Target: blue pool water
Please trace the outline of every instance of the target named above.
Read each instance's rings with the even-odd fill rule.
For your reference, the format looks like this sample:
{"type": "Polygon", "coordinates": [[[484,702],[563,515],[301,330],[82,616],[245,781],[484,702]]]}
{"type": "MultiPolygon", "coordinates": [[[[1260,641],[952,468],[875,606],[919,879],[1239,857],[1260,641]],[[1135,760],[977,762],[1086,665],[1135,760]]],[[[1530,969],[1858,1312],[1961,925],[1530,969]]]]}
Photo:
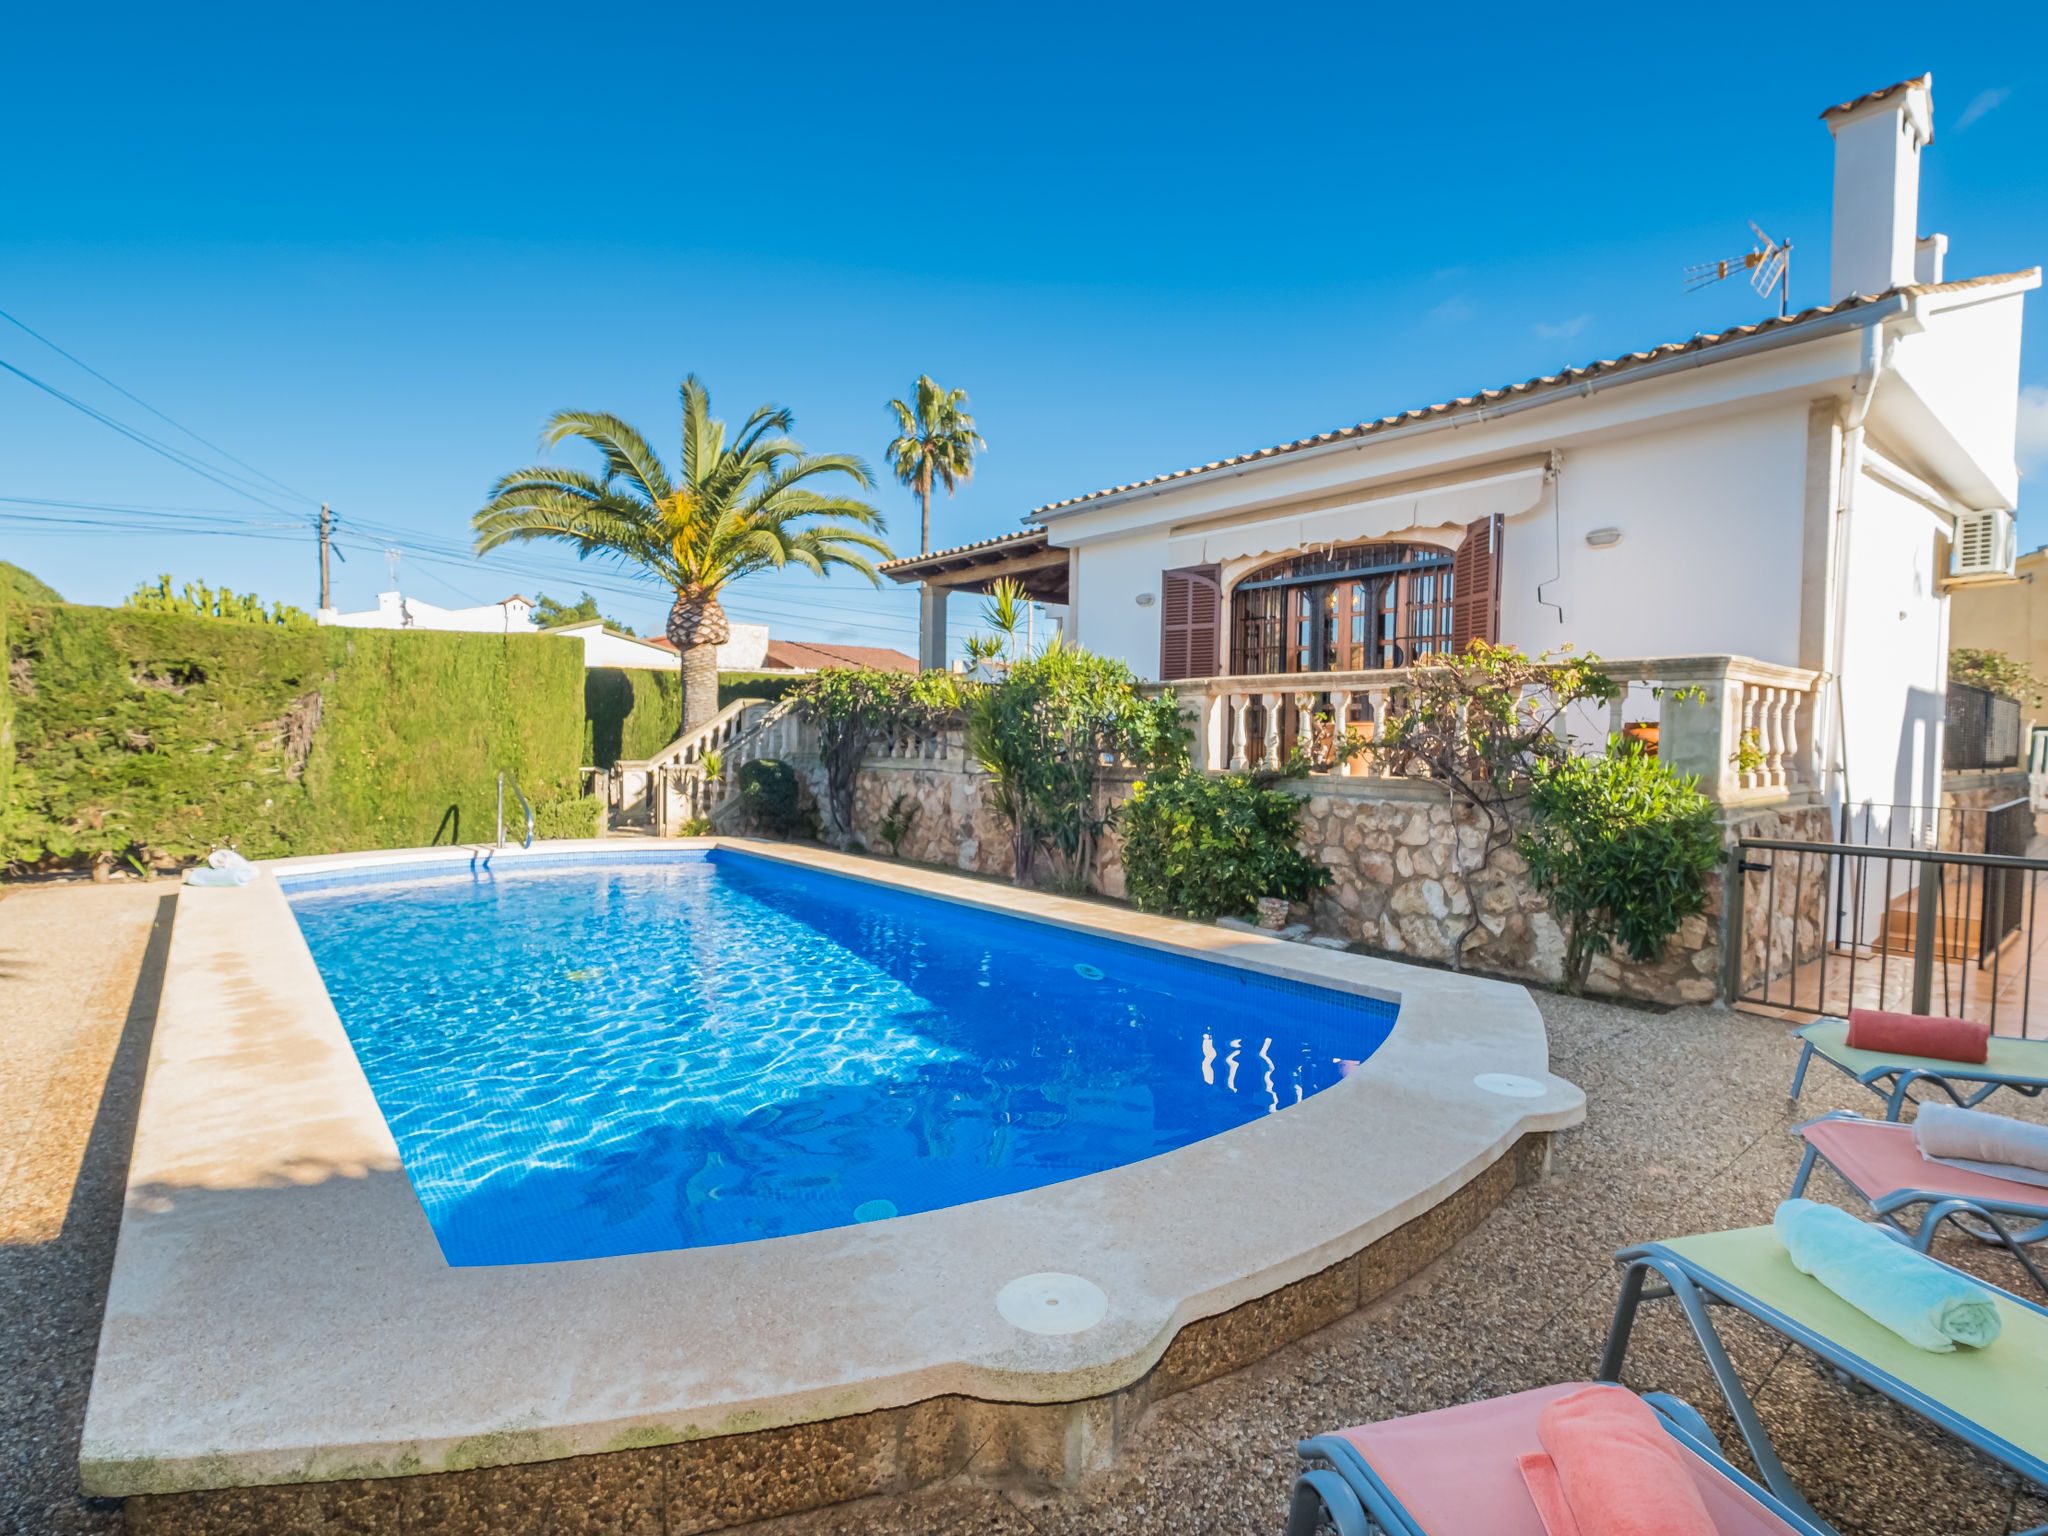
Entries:
{"type": "Polygon", "coordinates": [[[554,864],[473,876],[334,878],[288,885],[292,904],[449,1264],[541,1262],[730,1243],[847,1225],[1025,1190],[1150,1157],[1281,1110],[1333,1083],[1386,1039],[1395,1005],[1196,962],[723,850],[668,859],[554,864]]]}

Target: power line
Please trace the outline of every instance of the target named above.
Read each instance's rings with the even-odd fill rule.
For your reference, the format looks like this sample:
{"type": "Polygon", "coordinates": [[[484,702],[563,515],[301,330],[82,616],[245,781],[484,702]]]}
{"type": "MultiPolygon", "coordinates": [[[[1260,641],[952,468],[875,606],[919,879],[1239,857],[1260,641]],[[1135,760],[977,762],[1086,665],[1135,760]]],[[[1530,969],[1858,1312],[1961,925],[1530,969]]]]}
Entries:
{"type": "MultiPolygon", "coordinates": [[[[295,544],[303,542],[298,519],[282,522],[231,509],[170,508],[0,496],[0,521],[17,537],[70,537],[82,532],[155,532],[171,537],[239,538],[295,544]]],[[[655,586],[618,579],[617,574],[476,556],[464,546],[442,540],[421,538],[378,520],[349,518],[344,525],[366,538],[398,544],[417,565],[502,575],[511,580],[570,585],[599,595],[659,602],[665,594],[655,586]]],[[[724,600],[738,612],[784,623],[814,621],[826,614],[903,636],[916,632],[915,617],[889,612],[889,600],[907,601],[907,594],[880,590],[876,607],[818,597],[772,594],[742,585],[727,589],[724,600]]],[[[475,603],[475,596],[434,571],[422,571],[433,580],[475,603]]]]}
{"type": "Polygon", "coordinates": [[[0,367],[134,442],[231,492],[285,515],[291,515],[291,509],[280,506],[244,487],[230,482],[237,477],[223,478],[187,455],[97,409],[1,358],[0,367]]]}
{"type": "Polygon", "coordinates": [[[0,316],[98,380],[195,441],[243,468],[287,494],[311,503],[315,500],[241,459],[178,422],[8,312],[0,309],[0,316]]]}

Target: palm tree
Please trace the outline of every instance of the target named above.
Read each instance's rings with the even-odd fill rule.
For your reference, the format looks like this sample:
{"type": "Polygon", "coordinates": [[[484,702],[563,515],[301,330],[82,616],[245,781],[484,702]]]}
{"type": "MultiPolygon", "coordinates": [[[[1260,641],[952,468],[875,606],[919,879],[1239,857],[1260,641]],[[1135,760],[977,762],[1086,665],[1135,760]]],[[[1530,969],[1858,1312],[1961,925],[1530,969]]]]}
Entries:
{"type": "Polygon", "coordinates": [[[742,576],[795,564],[821,575],[844,565],[880,584],[868,553],[890,558],[881,513],[865,502],[811,488],[819,477],[844,475],[863,488],[874,484],[866,464],[850,454],[809,455],[786,435],[794,421],[786,409],[763,405],[751,414],[730,442],[724,422],[711,418],[708,392],[695,374],[683,380],[681,476],[673,478],[641,434],[614,415],[573,411],[557,413],[542,432],[544,450],[576,437],[595,446],[605,459],[602,476],[548,464],[519,469],[501,478],[473,520],[478,555],[519,540],[560,539],[578,544],[580,557],[605,554],[665,582],[675,593],[665,632],[681,655],[684,730],[702,723],[717,712],[716,648],[731,632],[717,594],[742,576]]]}
{"type": "Polygon", "coordinates": [[[898,433],[885,452],[898,480],[919,495],[922,511],[920,553],[930,552],[930,502],[935,479],[943,483],[949,495],[955,491],[956,481],[971,481],[975,453],[987,449],[984,441],[974,429],[974,418],[964,410],[969,398],[964,390],[943,390],[927,375],[920,375],[914,387],[915,407],[893,398],[886,407],[896,421],[898,433]]]}

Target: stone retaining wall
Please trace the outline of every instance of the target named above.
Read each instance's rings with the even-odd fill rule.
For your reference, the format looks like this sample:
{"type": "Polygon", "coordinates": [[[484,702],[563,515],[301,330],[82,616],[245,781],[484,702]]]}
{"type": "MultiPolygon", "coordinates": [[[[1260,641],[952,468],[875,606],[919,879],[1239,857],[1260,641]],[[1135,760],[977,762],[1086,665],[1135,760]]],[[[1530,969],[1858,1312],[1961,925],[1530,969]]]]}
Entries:
{"type": "MultiPolygon", "coordinates": [[[[1478,867],[1488,831],[1484,815],[1428,781],[1312,780],[1302,817],[1303,845],[1333,871],[1334,883],[1317,894],[1311,909],[1315,928],[1382,953],[1446,963],[1477,909],[1477,928],[1463,947],[1466,965],[1493,973],[1555,984],[1561,979],[1565,948],[1563,928],[1529,880],[1527,865],[1509,841],[1478,867]]],[[[1587,990],[1671,1004],[1712,1002],[1720,986],[1723,873],[1708,876],[1706,909],[1683,922],[1658,961],[1641,965],[1619,954],[1594,957],[1587,990]]],[[[1726,821],[1728,842],[1739,836],[1824,841],[1831,839],[1825,806],[1738,812],[1726,821]]],[[[1780,927],[1799,919],[1800,954],[1809,958],[1820,931],[1821,896],[1818,888],[1797,892],[1789,886],[1778,894],[1780,927]]],[[[1754,927],[1759,953],[1769,904],[1759,895],[1745,911],[1745,927],[1754,927]]],[[[1778,953],[1792,952],[1781,939],[1778,953]]]]}
{"type": "MultiPolygon", "coordinates": [[[[1468,968],[1554,985],[1561,979],[1565,936],[1511,844],[1494,850],[1483,868],[1473,868],[1486,842],[1484,817],[1431,782],[1317,777],[1292,787],[1304,795],[1301,845],[1333,871],[1333,883],[1315,896],[1307,915],[1316,933],[1350,941],[1374,952],[1446,964],[1476,905],[1479,924],[1463,951],[1468,968]]],[[[879,828],[899,795],[919,807],[900,846],[905,859],[1006,878],[1014,867],[1009,828],[993,810],[986,776],[949,743],[945,755],[874,758],[856,781],[854,835],[870,852],[887,852],[879,828]]],[[[1683,923],[1657,962],[1640,965],[1616,954],[1594,958],[1588,991],[1670,1004],[1711,1002],[1719,992],[1722,969],[1723,872],[1708,877],[1706,909],[1683,923]]],[[[1744,912],[1746,975],[1761,975],[1767,934],[1775,960],[1814,958],[1823,935],[1824,891],[1812,884],[1771,889],[1753,877],[1744,912]]],[[[1738,836],[1831,842],[1831,821],[1822,805],[1737,811],[1725,820],[1729,844],[1738,836]]],[[[1102,836],[1093,889],[1116,900],[1125,898],[1119,838],[1112,828],[1102,836]]],[[[1106,802],[1119,803],[1128,793],[1129,778],[1111,787],[1106,802]]]]}

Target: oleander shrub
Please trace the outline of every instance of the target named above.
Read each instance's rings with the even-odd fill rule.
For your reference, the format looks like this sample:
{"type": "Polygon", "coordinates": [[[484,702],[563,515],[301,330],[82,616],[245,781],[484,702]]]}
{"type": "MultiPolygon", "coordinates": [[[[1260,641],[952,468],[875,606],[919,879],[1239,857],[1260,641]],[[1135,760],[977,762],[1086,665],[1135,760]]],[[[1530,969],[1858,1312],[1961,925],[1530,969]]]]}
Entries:
{"type": "Polygon", "coordinates": [[[967,751],[989,776],[990,804],[1012,832],[1014,882],[1023,887],[1036,883],[1039,855],[1048,855],[1047,885],[1069,892],[1086,891],[1095,868],[1100,835],[1113,818],[1105,792],[1110,776],[1130,768],[1165,768],[1185,759],[1188,734],[1174,696],[1146,697],[1125,663],[1056,642],[1034,657],[1008,664],[997,681],[969,686],[964,692],[967,751]]]}
{"type": "Polygon", "coordinates": [[[758,758],[742,764],[738,772],[737,783],[742,803],[754,826],[763,831],[785,838],[806,829],[807,819],[802,812],[799,778],[793,766],[782,759],[758,758]]]}
{"type": "Polygon", "coordinates": [[[1562,990],[1574,995],[1583,988],[1593,957],[1620,947],[1636,962],[1653,962],[1683,921],[1706,905],[1705,876],[1722,860],[1721,832],[1713,805],[1698,792],[1696,779],[1678,774],[1631,743],[1623,751],[1537,762],[1532,768],[1529,801],[1532,824],[1517,839],[1534,885],[1565,924],[1566,944],[1562,990]]]}
{"type": "Polygon", "coordinates": [[[1331,881],[1331,871],[1299,849],[1299,814],[1305,798],[1279,791],[1277,773],[1239,772],[1216,775],[1183,768],[1139,782],[1120,810],[1126,890],[1138,908],[1208,920],[1220,915],[1250,915],[1260,897],[1275,896],[1297,903],[1331,881]]]}

